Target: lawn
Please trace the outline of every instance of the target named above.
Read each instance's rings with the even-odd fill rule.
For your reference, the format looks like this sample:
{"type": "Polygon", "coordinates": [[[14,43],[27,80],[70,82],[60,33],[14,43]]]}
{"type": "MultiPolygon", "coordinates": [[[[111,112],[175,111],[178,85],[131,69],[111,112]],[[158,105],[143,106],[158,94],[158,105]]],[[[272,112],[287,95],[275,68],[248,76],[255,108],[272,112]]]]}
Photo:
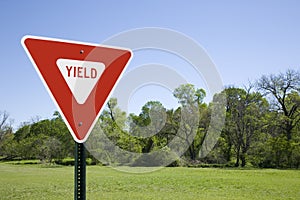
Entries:
{"type": "MultiPolygon", "coordinates": [[[[257,170],[252,169],[246,170],[229,169],[177,168],[165,168],[149,173],[144,173],[136,174],[121,172],[107,167],[93,166],[87,166],[87,199],[112,199],[116,200],[135,199],[178,199],[182,200],[189,199],[248,199],[246,200],[255,199],[259,200],[270,199],[300,199],[300,170],[277,170],[273,169],[257,170]]],[[[22,199],[39,200],[43,199],[64,200],[73,199],[74,188],[73,179],[73,167],[48,167],[41,165],[16,165],[4,163],[0,163],[0,200],[22,199]]]]}

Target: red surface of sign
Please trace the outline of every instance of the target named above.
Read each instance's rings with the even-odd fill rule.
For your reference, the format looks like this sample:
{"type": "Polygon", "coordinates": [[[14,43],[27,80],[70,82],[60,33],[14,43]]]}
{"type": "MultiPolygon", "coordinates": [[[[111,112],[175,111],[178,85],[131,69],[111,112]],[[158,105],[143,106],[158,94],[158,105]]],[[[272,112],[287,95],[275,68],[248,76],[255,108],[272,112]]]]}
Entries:
{"type": "Polygon", "coordinates": [[[85,142],[97,121],[102,109],[109,97],[114,87],[125,70],[125,68],[131,57],[132,53],[130,50],[116,47],[102,46],[94,44],[90,44],[70,41],[31,36],[25,36],[22,40],[23,46],[41,78],[61,113],[75,141],[81,143],[85,142]]]}

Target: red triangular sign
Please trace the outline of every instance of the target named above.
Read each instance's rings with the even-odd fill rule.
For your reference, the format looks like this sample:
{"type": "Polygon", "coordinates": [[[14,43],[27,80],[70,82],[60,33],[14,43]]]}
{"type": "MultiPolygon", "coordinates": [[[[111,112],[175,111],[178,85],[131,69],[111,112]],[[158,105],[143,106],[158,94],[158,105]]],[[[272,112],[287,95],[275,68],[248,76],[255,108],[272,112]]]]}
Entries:
{"type": "Polygon", "coordinates": [[[60,111],[75,141],[81,143],[85,142],[98,119],[102,109],[106,103],[115,85],[116,85],[132,55],[130,50],[117,47],[100,46],[100,45],[77,42],[33,36],[25,36],[22,40],[22,44],[30,59],[52,98],[60,111]]]}

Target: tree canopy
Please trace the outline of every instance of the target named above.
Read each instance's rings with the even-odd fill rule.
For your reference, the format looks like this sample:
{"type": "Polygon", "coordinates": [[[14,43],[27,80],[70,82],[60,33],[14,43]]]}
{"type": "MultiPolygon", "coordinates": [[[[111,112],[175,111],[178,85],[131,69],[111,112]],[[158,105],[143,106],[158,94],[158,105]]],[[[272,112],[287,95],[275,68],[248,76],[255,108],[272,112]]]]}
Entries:
{"type": "MultiPolygon", "coordinates": [[[[218,99],[222,95],[226,96],[226,104],[222,105],[215,102],[205,103],[206,91],[191,84],[181,85],[172,92],[180,105],[178,108],[166,109],[162,103],[156,100],[152,100],[146,103],[138,114],[124,112],[118,106],[118,100],[114,98],[109,100],[97,123],[91,135],[91,141],[86,144],[90,150],[89,157],[99,159],[104,164],[124,164],[133,166],[180,165],[222,165],[240,167],[250,166],[255,167],[300,168],[300,71],[289,70],[284,73],[267,75],[262,76],[255,84],[244,88],[231,86],[225,88],[220,94],[215,94],[214,99],[218,99]],[[225,123],[215,143],[211,144],[215,147],[204,154],[200,153],[206,144],[205,139],[212,124],[217,122],[212,119],[213,109],[224,109],[225,123]]],[[[44,119],[22,124],[14,133],[9,115],[6,111],[0,111],[0,159],[38,159],[42,162],[59,162],[66,157],[73,157],[74,142],[59,113],[55,112],[52,119],[44,119]]]]}

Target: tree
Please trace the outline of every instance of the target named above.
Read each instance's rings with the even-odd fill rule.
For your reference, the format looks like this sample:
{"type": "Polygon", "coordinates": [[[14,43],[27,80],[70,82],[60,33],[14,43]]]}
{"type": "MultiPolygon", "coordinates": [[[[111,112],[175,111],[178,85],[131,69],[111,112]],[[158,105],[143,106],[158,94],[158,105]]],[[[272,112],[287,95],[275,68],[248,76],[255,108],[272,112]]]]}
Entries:
{"type": "Polygon", "coordinates": [[[62,143],[57,139],[54,137],[48,137],[44,138],[43,144],[39,149],[38,157],[43,161],[47,161],[48,163],[52,164],[53,160],[55,159],[59,159],[59,160],[63,158],[62,152],[63,146],[62,148],[62,143]]]}
{"type": "Polygon", "coordinates": [[[257,82],[257,88],[265,93],[264,94],[270,97],[272,104],[274,109],[278,110],[283,115],[282,122],[278,124],[283,126],[281,127],[285,134],[287,140],[292,140],[292,133],[295,126],[299,123],[299,119],[300,111],[299,113],[300,105],[299,97],[300,87],[300,71],[292,70],[288,70],[284,73],[277,75],[272,74],[267,76],[265,75],[260,78],[257,82]]]}
{"type": "MultiPolygon", "coordinates": [[[[282,167],[290,167],[294,164],[293,158],[298,156],[299,136],[296,135],[298,134],[297,127],[299,126],[300,118],[300,71],[292,70],[287,70],[285,73],[281,73],[277,75],[273,74],[262,76],[257,82],[257,88],[265,94],[270,100],[272,107],[273,116],[272,121],[270,121],[269,129],[269,133],[271,137],[268,142],[271,147],[268,156],[272,158],[269,162],[271,166],[282,167]]],[[[297,163],[294,165],[298,165],[297,163]]]]}
{"type": "Polygon", "coordinates": [[[18,129],[14,135],[12,143],[14,146],[15,151],[12,151],[16,154],[14,156],[20,157],[23,159],[39,159],[42,161],[47,161],[51,163],[54,159],[61,159],[65,157],[73,156],[74,152],[74,143],[72,138],[67,128],[58,112],[54,112],[54,118],[37,121],[33,121],[30,123],[25,123],[18,129]]]}
{"type": "Polygon", "coordinates": [[[180,111],[181,113],[180,124],[176,136],[180,138],[183,142],[182,146],[188,146],[188,150],[186,153],[191,160],[196,160],[196,158],[200,149],[201,145],[202,138],[204,137],[203,128],[200,127],[200,114],[202,109],[207,107],[203,104],[204,97],[207,95],[203,89],[196,89],[194,85],[190,84],[183,84],[174,90],[173,94],[178,100],[181,105],[180,111]]]}
{"type": "Polygon", "coordinates": [[[100,116],[98,123],[95,126],[91,135],[88,140],[87,145],[88,150],[92,152],[92,154],[102,162],[106,164],[128,164],[134,160],[133,156],[137,153],[141,152],[141,147],[140,142],[138,138],[130,135],[127,124],[126,113],[121,110],[117,105],[117,99],[113,98],[109,100],[107,105],[100,116]]]}
{"type": "Polygon", "coordinates": [[[11,125],[12,121],[9,121],[9,114],[5,111],[0,111],[0,143],[1,141],[5,135],[5,134],[10,133],[12,133],[12,127],[11,125]]]}
{"type": "Polygon", "coordinates": [[[100,123],[102,128],[104,132],[110,139],[116,143],[119,139],[120,138],[120,134],[119,133],[125,130],[126,123],[126,113],[120,110],[117,106],[117,99],[115,98],[111,98],[108,102],[106,108],[105,108],[100,116],[100,123]]]}
{"type": "MultiPolygon", "coordinates": [[[[239,166],[241,160],[241,165],[243,168],[246,164],[246,159],[248,151],[251,147],[252,143],[254,139],[260,132],[263,126],[262,120],[268,108],[268,104],[261,94],[257,92],[251,92],[251,87],[246,90],[240,88],[230,87],[224,90],[227,96],[226,117],[225,127],[223,131],[223,135],[227,141],[229,148],[233,145],[235,152],[236,156],[236,160],[235,167],[239,166]]],[[[230,154],[230,149],[228,150],[227,154],[230,154]]]]}
{"type": "Polygon", "coordinates": [[[163,106],[159,101],[148,101],[142,108],[141,113],[137,116],[133,114],[130,115],[130,134],[139,138],[143,143],[143,147],[142,152],[147,153],[155,149],[159,149],[167,144],[167,141],[164,134],[161,134],[161,131],[164,127],[166,123],[166,110],[163,106]]]}
{"type": "Polygon", "coordinates": [[[10,158],[15,157],[15,144],[12,142],[13,136],[12,120],[9,119],[9,114],[5,111],[0,111],[0,156],[6,156],[6,159],[10,158]]]}
{"type": "MultiPolygon", "coordinates": [[[[50,120],[51,122],[51,130],[53,134],[52,138],[58,141],[54,142],[56,141],[52,141],[55,145],[55,143],[59,144],[60,142],[60,151],[57,157],[55,158],[73,157],[74,155],[74,141],[69,131],[60,114],[56,111],[53,115],[55,117],[50,120]]],[[[56,145],[56,147],[57,149],[59,145],[56,145]]]]}
{"type": "Polygon", "coordinates": [[[201,88],[202,89],[195,89],[195,86],[191,84],[184,84],[182,85],[181,85],[177,88],[174,90],[173,95],[177,98],[179,103],[183,106],[190,105],[196,103],[199,105],[203,103],[203,99],[205,98],[206,94],[205,90],[201,88]]]}
{"type": "Polygon", "coordinates": [[[17,152],[18,154],[17,148],[17,144],[14,140],[14,134],[12,133],[6,133],[2,138],[0,142],[0,156],[2,156],[5,158],[0,159],[1,160],[3,159],[10,160],[16,157],[17,157],[17,152]]]}

